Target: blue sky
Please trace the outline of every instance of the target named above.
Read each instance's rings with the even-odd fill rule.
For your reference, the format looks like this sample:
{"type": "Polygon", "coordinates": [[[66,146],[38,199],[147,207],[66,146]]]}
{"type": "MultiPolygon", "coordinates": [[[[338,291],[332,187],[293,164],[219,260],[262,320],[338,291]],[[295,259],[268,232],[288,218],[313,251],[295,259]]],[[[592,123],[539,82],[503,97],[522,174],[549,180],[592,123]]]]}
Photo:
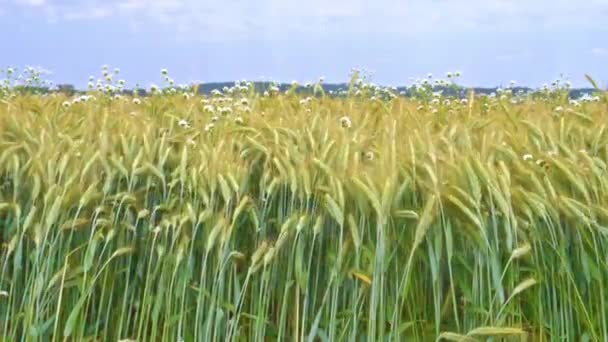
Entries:
{"type": "Polygon", "coordinates": [[[167,68],[177,83],[262,79],[312,81],[323,75],[328,83],[346,81],[351,67],[362,67],[374,72],[374,82],[386,85],[411,84],[410,77],[421,77],[430,72],[436,75],[458,70],[462,72],[461,83],[465,85],[496,86],[514,80],[520,85],[541,86],[562,74],[576,86],[585,86],[584,73],[591,73],[603,87],[608,86],[608,24],[608,0],[493,0],[331,0],[255,0],[0,0],[0,66],[39,66],[54,72],[50,77],[57,83],[70,83],[85,86],[89,75],[99,76],[102,64],[120,68],[128,87],[137,82],[143,85],[161,82],[160,69],[167,68]]]}

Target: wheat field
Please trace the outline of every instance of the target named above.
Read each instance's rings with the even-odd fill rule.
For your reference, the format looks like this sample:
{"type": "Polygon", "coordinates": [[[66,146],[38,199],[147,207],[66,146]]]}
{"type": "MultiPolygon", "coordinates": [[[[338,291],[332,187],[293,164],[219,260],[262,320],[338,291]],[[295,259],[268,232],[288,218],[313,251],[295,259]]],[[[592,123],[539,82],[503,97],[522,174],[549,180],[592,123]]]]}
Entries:
{"type": "Polygon", "coordinates": [[[567,89],[557,85],[528,94],[516,94],[507,87],[494,96],[467,95],[456,97],[433,92],[428,82],[416,86],[416,96],[407,96],[355,79],[340,96],[331,96],[314,84],[306,94],[291,90],[258,92],[247,81],[205,97],[188,88],[155,89],[150,96],[117,95],[114,88],[94,87],[84,95],[29,94],[2,88],[0,110],[0,340],[13,341],[499,341],[608,340],[608,248],[608,97],[604,91],[578,100],[569,99],[567,89]]]}

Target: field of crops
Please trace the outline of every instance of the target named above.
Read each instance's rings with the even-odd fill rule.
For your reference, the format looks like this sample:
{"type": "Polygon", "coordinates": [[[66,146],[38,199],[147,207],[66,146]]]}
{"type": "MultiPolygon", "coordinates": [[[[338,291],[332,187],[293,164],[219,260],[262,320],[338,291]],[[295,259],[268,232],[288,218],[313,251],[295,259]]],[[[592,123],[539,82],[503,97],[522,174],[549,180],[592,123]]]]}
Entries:
{"type": "Polygon", "coordinates": [[[567,87],[557,84],[530,94],[516,94],[506,87],[493,96],[478,96],[468,91],[458,98],[435,93],[427,80],[415,86],[416,96],[411,97],[355,79],[347,90],[332,97],[317,86],[301,87],[309,92],[281,91],[256,92],[247,81],[205,97],[188,88],[155,89],[151,96],[120,96],[113,87],[94,87],[85,95],[31,95],[3,88],[0,105],[0,339],[4,341],[231,341],[402,341],[563,340],[600,341],[608,339],[608,97],[601,91],[581,99],[568,99],[567,87]]]}

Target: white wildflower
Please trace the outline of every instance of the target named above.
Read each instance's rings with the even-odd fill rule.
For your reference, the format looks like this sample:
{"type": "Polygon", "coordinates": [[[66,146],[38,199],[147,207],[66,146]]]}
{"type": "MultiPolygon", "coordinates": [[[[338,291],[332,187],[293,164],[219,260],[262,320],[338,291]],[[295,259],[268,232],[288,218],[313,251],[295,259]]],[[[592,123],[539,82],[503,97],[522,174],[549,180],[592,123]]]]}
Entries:
{"type": "Polygon", "coordinates": [[[352,124],[352,123],[351,119],[347,116],[344,116],[340,118],[340,123],[341,127],[346,128],[351,128],[352,124]]]}
{"type": "Polygon", "coordinates": [[[137,105],[141,104],[141,100],[138,98],[134,98],[132,101],[133,104],[137,105]]]}
{"type": "Polygon", "coordinates": [[[182,119],[180,120],[179,120],[178,124],[180,127],[189,128],[190,126],[189,122],[187,120],[183,119],[182,119]]]}
{"type": "Polygon", "coordinates": [[[232,108],[228,107],[223,107],[219,109],[220,113],[224,115],[231,114],[233,112],[232,108]]]}
{"type": "Polygon", "coordinates": [[[533,158],[534,157],[530,154],[524,154],[523,156],[523,160],[526,161],[532,160],[533,158]]]}

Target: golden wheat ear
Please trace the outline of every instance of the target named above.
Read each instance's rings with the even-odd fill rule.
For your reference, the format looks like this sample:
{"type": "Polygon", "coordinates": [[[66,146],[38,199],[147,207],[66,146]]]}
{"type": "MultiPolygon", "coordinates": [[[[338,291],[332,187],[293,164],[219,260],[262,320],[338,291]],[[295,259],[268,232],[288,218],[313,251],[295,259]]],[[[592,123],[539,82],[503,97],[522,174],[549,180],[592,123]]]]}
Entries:
{"type": "Polygon", "coordinates": [[[599,87],[597,83],[589,74],[585,74],[585,78],[589,81],[594,88],[594,89],[599,90],[599,87]]]}

